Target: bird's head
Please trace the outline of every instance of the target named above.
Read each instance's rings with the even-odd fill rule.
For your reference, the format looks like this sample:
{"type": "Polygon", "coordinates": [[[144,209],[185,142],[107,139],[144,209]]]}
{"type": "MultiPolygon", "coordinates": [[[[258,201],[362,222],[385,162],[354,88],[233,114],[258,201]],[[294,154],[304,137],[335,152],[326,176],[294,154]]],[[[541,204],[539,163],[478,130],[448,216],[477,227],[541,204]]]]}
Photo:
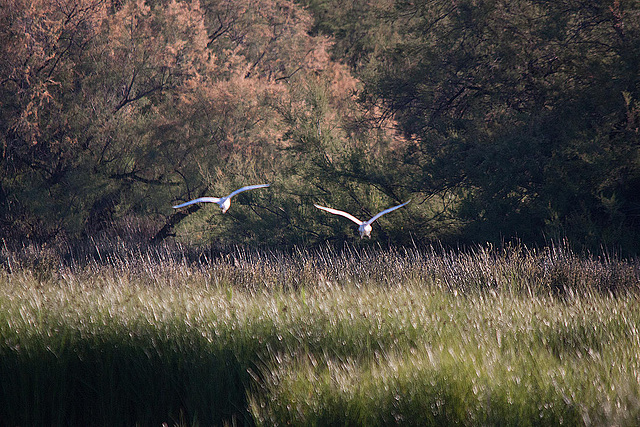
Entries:
{"type": "Polygon", "coordinates": [[[359,231],[361,238],[368,237],[366,238],[370,238],[370,234],[372,230],[372,228],[371,224],[365,223],[364,223],[359,226],[359,231]]]}
{"type": "Polygon", "coordinates": [[[229,209],[230,205],[230,198],[222,198],[218,203],[221,209],[223,214],[229,209]]]}

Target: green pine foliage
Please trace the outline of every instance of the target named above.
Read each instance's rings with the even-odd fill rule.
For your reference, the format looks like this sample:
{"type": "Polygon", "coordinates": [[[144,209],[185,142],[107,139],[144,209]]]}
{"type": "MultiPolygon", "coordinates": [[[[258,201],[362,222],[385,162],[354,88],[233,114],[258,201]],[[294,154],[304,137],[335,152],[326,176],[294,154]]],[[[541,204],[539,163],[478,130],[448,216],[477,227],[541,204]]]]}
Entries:
{"type": "MultiPolygon", "coordinates": [[[[632,253],[636,252],[638,213],[638,146],[639,53],[638,46],[640,5],[636,0],[593,3],[566,1],[432,1],[415,3],[389,1],[363,2],[337,2],[329,0],[305,2],[314,13],[317,32],[333,35],[336,41],[332,53],[349,64],[364,85],[359,95],[364,105],[380,109],[380,117],[394,118],[409,142],[394,158],[392,172],[410,194],[446,200],[449,219],[436,226],[440,238],[452,233],[457,241],[500,241],[516,237],[532,243],[566,237],[584,247],[618,246],[632,253]],[[359,15],[358,24],[348,17],[359,15]]],[[[413,210],[414,216],[425,222],[426,212],[413,210]]]]}

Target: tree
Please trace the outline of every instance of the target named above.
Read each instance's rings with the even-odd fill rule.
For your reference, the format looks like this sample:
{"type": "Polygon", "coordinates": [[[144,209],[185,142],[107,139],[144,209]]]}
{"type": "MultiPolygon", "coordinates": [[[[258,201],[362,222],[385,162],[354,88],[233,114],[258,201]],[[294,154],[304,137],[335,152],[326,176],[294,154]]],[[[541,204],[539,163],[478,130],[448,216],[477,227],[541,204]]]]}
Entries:
{"type": "MultiPolygon", "coordinates": [[[[204,1],[74,1],[32,3],[12,1],[3,9],[0,53],[2,72],[2,148],[0,188],[3,236],[46,240],[53,236],[74,237],[96,233],[132,216],[155,222],[167,237],[182,222],[181,232],[191,238],[249,240],[260,237],[282,242],[299,235],[281,220],[284,213],[259,200],[263,194],[243,195],[242,200],[254,201],[246,210],[237,205],[237,215],[175,214],[171,207],[177,201],[211,192],[221,194],[252,181],[283,182],[287,187],[297,177],[285,175],[299,156],[283,155],[290,144],[290,122],[283,115],[282,105],[294,105],[300,88],[313,81],[320,85],[340,85],[330,79],[351,79],[340,65],[330,62],[327,37],[308,35],[311,19],[306,11],[289,0],[204,1]],[[253,225],[268,218],[274,226],[264,236],[256,236],[253,225]]],[[[347,92],[333,96],[332,102],[343,103],[352,96],[347,92]]]]}
{"type": "MultiPolygon", "coordinates": [[[[379,3],[364,27],[370,28],[359,40],[367,39],[372,31],[392,35],[376,50],[353,42],[353,34],[341,35],[351,27],[337,18],[346,12],[321,19],[338,23],[316,26],[338,37],[336,53],[349,52],[357,74],[363,81],[362,101],[381,112],[379,118],[393,117],[407,139],[406,149],[393,170],[411,177],[410,191],[442,195],[453,202],[447,206],[457,222],[457,238],[472,241],[496,241],[517,236],[528,242],[543,242],[545,238],[567,235],[593,248],[603,244],[637,246],[638,198],[629,190],[637,184],[638,164],[637,102],[639,94],[638,15],[640,10],[638,1],[589,2],[576,0],[556,1],[434,1],[379,3]]],[[[309,2],[312,8],[330,11],[335,2],[309,2]]],[[[350,4],[355,11],[360,2],[350,4]]]]}
{"type": "Polygon", "coordinates": [[[76,62],[87,53],[87,47],[96,36],[106,15],[104,2],[94,0],[67,2],[25,2],[17,0],[6,2],[0,11],[2,50],[0,57],[0,98],[2,103],[0,125],[0,141],[2,145],[0,196],[2,230],[5,235],[48,236],[62,228],[62,221],[51,221],[45,226],[44,216],[62,218],[61,212],[66,211],[66,219],[74,218],[75,206],[69,206],[69,197],[64,197],[65,178],[75,167],[76,152],[87,143],[87,138],[75,133],[79,124],[67,115],[68,102],[78,95],[76,62]]]}

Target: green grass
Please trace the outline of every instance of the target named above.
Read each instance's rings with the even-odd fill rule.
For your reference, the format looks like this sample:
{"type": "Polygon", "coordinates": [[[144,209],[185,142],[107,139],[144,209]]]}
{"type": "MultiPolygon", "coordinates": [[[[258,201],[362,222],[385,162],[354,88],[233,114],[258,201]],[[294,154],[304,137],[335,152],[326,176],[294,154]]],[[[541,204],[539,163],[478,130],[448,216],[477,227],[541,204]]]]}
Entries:
{"type": "Polygon", "coordinates": [[[236,250],[220,255],[167,246],[143,249],[98,243],[91,251],[67,252],[30,247],[2,252],[0,276],[0,417],[6,425],[240,425],[637,425],[640,419],[640,265],[609,258],[580,257],[563,248],[494,250],[481,248],[468,252],[362,249],[300,251],[289,253],[236,250]]]}

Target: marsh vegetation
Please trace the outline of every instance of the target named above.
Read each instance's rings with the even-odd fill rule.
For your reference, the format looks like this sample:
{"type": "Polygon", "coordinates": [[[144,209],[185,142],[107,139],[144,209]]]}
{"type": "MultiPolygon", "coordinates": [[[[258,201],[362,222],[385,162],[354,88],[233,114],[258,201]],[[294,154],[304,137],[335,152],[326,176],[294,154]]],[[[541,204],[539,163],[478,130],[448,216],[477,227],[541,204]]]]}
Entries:
{"type": "Polygon", "coordinates": [[[545,249],[477,247],[467,252],[432,248],[393,249],[380,246],[304,249],[282,252],[233,248],[224,252],[192,249],[173,244],[144,248],[103,242],[72,253],[53,252],[51,248],[26,246],[17,251],[3,247],[0,274],[0,418],[10,425],[161,425],[411,425],[634,425],[640,418],[640,264],[611,257],[579,256],[561,245],[545,249]]]}

